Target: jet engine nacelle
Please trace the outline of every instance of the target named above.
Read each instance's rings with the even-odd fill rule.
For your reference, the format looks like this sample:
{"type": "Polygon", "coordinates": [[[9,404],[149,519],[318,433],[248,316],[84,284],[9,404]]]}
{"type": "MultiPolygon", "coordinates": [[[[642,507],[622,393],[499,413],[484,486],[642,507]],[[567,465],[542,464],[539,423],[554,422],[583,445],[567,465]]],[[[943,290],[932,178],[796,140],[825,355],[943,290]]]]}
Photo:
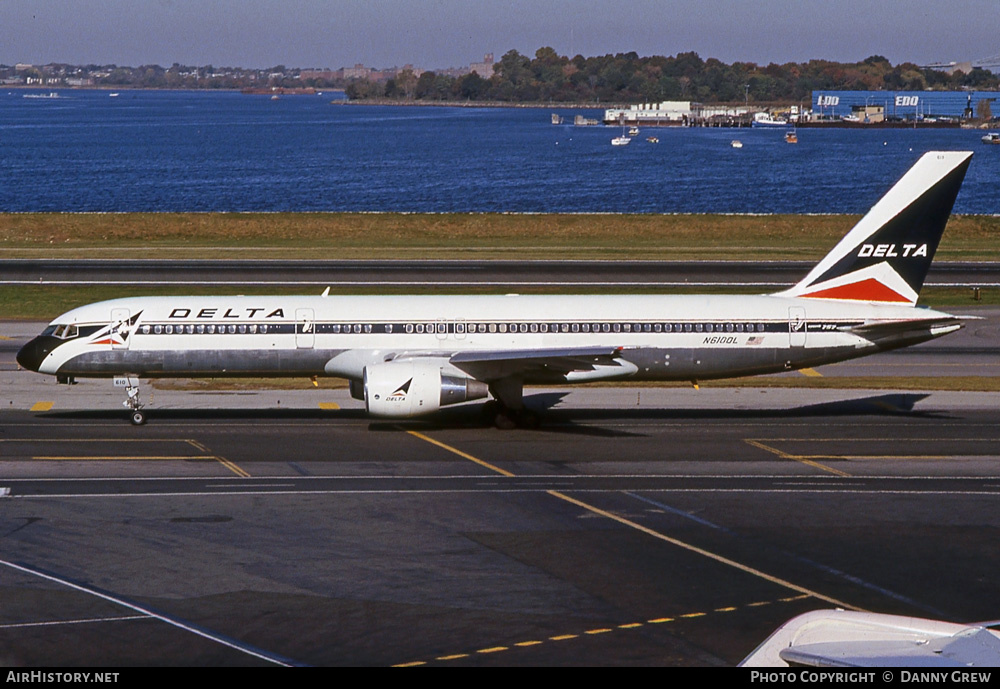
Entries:
{"type": "Polygon", "coordinates": [[[372,415],[398,418],[409,417],[434,412],[442,406],[488,397],[488,388],[486,384],[466,377],[442,374],[441,365],[432,362],[404,361],[365,366],[363,384],[366,409],[372,415]]]}

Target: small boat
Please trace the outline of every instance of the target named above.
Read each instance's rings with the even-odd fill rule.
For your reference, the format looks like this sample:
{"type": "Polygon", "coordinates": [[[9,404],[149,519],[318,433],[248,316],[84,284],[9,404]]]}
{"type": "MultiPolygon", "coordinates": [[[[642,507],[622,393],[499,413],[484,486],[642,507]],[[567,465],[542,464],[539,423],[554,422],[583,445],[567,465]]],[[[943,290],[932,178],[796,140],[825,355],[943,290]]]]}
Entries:
{"type": "Polygon", "coordinates": [[[34,99],[56,99],[62,97],[56,92],[51,92],[47,94],[27,94],[23,95],[23,98],[34,99]]]}
{"type": "Polygon", "coordinates": [[[652,143],[659,143],[659,141],[658,137],[652,136],[646,138],[647,142],[652,143]]]}
{"type": "Polygon", "coordinates": [[[981,137],[981,141],[986,144],[996,144],[1000,145],[1000,133],[993,132],[985,135],[981,137]]]}
{"type": "Polygon", "coordinates": [[[792,130],[785,133],[785,139],[786,143],[792,143],[790,144],[798,143],[797,133],[793,130],[792,130]]]}
{"type": "Polygon", "coordinates": [[[623,135],[622,136],[614,137],[611,141],[612,146],[622,146],[627,145],[631,142],[631,138],[623,135]]]}
{"type": "Polygon", "coordinates": [[[119,97],[119,93],[117,92],[113,92],[109,94],[109,97],[114,98],[119,97]]]}
{"type": "Polygon", "coordinates": [[[790,123],[786,120],[780,119],[772,117],[770,113],[764,112],[756,112],[750,125],[753,127],[787,127],[790,123]]]}
{"type": "Polygon", "coordinates": [[[631,137],[638,136],[639,134],[639,128],[635,126],[629,127],[628,134],[631,137]]]}
{"type": "Polygon", "coordinates": [[[732,148],[736,148],[738,149],[743,147],[742,141],[738,140],[731,140],[730,144],[732,148]]]}

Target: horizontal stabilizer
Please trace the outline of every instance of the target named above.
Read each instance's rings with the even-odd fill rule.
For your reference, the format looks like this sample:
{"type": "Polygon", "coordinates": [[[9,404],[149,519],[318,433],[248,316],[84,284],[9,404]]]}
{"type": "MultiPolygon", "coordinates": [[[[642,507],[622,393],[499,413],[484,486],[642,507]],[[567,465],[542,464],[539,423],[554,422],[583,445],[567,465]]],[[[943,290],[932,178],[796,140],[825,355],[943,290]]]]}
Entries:
{"type": "Polygon", "coordinates": [[[865,338],[875,340],[886,337],[896,336],[911,333],[917,333],[951,328],[956,330],[962,327],[961,322],[962,318],[949,316],[935,319],[896,320],[881,322],[871,322],[860,325],[846,327],[841,329],[865,338]]]}

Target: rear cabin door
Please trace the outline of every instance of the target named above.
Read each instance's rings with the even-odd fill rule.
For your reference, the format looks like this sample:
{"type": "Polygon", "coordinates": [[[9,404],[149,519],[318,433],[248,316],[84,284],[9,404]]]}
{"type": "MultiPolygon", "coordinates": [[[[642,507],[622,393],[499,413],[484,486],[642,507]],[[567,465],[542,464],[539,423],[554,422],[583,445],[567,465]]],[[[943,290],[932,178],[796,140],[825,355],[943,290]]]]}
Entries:
{"type": "Polygon", "coordinates": [[[306,308],[297,308],[295,311],[295,335],[296,347],[302,349],[309,349],[313,348],[315,341],[315,323],[314,310],[306,308]]]}
{"type": "Polygon", "coordinates": [[[801,307],[789,307],[788,311],[789,319],[789,343],[790,347],[804,347],[806,343],[807,327],[805,310],[801,307]]]}

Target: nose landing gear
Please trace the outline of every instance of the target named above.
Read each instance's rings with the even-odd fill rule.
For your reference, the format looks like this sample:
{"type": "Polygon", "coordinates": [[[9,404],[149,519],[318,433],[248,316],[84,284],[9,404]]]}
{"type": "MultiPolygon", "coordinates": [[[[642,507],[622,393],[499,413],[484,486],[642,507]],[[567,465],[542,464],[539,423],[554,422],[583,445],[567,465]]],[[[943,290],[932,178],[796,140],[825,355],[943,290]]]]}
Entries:
{"type": "Polygon", "coordinates": [[[115,378],[115,385],[119,387],[124,387],[128,398],[123,402],[123,406],[129,409],[130,421],[133,425],[139,426],[145,424],[147,419],[146,414],[142,409],[143,405],[140,398],[140,392],[138,380],[130,377],[126,378],[115,378]]]}

